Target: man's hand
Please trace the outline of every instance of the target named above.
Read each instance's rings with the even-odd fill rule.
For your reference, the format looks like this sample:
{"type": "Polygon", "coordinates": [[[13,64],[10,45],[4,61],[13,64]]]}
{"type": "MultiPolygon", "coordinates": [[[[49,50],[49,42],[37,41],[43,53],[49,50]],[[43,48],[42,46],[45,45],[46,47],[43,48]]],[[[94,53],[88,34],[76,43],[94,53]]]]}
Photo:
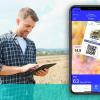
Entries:
{"type": "Polygon", "coordinates": [[[29,64],[25,65],[21,67],[20,66],[21,72],[25,72],[31,69],[32,68],[39,66],[38,64],[29,64]]]}
{"type": "Polygon", "coordinates": [[[41,70],[35,73],[37,74],[34,75],[39,76],[44,76],[48,73],[48,69],[45,68],[44,70],[41,70]]]}

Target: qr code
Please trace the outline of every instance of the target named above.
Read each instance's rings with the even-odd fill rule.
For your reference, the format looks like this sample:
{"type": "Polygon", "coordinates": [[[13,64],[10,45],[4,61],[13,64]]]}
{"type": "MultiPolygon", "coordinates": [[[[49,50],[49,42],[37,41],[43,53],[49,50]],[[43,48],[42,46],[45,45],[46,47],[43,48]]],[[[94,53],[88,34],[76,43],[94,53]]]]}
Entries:
{"type": "Polygon", "coordinates": [[[92,45],[90,45],[88,44],[86,52],[86,54],[95,55],[97,47],[92,45]]]}

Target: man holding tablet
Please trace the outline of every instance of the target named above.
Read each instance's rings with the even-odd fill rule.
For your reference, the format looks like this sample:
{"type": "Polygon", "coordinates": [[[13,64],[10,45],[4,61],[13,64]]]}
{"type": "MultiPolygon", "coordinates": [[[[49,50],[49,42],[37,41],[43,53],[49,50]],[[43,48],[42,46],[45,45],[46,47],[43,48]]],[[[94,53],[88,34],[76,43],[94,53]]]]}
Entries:
{"type": "MultiPolygon", "coordinates": [[[[12,31],[9,32],[0,36],[0,84],[13,84],[11,83],[18,84],[28,84],[35,83],[35,80],[33,78],[33,73],[30,69],[40,65],[36,64],[36,48],[34,42],[27,38],[27,36],[32,30],[35,26],[35,25],[38,20],[38,18],[36,14],[31,8],[26,7],[21,9],[20,10],[16,20],[17,26],[16,30],[12,32],[12,31]]],[[[42,76],[46,75],[48,73],[48,69],[46,68],[43,70],[39,70],[39,71],[35,73],[35,75],[42,76]]]]}

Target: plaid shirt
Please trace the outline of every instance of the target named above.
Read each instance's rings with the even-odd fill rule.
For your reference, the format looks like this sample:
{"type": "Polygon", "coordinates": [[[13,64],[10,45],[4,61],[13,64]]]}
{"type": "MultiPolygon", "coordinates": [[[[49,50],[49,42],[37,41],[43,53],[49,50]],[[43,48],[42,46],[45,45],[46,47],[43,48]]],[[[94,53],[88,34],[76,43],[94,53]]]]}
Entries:
{"type": "MultiPolygon", "coordinates": [[[[27,45],[24,55],[21,48],[16,38],[16,34],[12,33],[13,32],[9,32],[0,36],[0,70],[1,70],[3,65],[12,66],[10,67],[15,66],[21,66],[31,63],[36,63],[36,50],[34,42],[26,38],[25,38],[27,45]]],[[[28,71],[24,73],[20,73],[12,75],[4,76],[0,75],[0,83],[3,84],[16,83],[14,84],[18,83],[17,84],[23,83],[22,84],[26,83],[25,84],[35,83],[35,82],[33,78],[33,73],[29,71],[28,71]]]]}

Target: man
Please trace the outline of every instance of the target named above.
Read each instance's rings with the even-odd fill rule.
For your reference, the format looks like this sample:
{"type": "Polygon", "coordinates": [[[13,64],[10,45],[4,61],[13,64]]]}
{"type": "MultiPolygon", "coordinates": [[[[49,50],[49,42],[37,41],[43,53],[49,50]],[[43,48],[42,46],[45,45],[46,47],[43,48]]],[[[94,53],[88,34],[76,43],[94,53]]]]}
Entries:
{"type": "MultiPolygon", "coordinates": [[[[35,25],[38,20],[38,18],[35,12],[30,8],[26,7],[27,8],[22,8],[19,12],[16,20],[17,26],[16,30],[13,33],[12,31],[7,33],[0,36],[0,83],[3,84],[9,84],[13,83],[18,84],[28,84],[35,83],[34,79],[33,78],[33,73],[30,69],[34,67],[38,66],[40,65],[36,64],[36,50],[34,42],[27,38],[27,36],[32,30],[35,26],[35,25]]],[[[36,75],[41,76],[43,76],[47,74],[48,73],[48,69],[43,69],[45,70],[38,71],[36,74],[36,75]]]]}

